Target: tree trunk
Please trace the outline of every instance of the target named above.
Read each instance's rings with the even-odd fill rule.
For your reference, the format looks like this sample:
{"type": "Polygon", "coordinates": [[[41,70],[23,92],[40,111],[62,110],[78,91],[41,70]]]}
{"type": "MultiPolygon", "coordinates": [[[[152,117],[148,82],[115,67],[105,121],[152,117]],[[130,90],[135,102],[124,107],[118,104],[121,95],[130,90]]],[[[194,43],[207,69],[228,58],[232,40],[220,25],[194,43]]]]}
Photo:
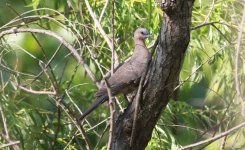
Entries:
{"type": "Polygon", "coordinates": [[[140,150],[145,149],[148,143],[151,138],[152,132],[157,122],[162,110],[164,109],[168,102],[174,91],[174,84],[175,86],[177,81],[178,83],[179,75],[183,62],[185,53],[190,40],[190,32],[192,9],[193,4],[194,0],[165,0],[165,2],[160,6],[165,13],[163,18],[163,22],[160,33],[159,40],[155,57],[151,63],[149,67],[147,82],[146,86],[144,87],[144,91],[143,96],[139,103],[139,109],[138,107],[137,117],[135,121],[136,125],[133,132],[134,134],[133,139],[131,139],[132,130],[135,106],[135,100],[128,106],[124,113],[117,118],[116,124],[114,129],[115,133],[113,137],[112,149],[117,150],[140,150]],[[129,145],[131,140],[131,146],[129,145]]]}

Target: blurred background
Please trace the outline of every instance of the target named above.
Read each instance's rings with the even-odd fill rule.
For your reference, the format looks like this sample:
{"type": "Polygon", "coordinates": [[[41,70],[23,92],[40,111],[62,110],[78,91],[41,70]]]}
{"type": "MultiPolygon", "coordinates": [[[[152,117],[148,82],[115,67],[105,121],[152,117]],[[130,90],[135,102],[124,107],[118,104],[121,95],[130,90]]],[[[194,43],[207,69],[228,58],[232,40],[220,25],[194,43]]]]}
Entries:
{"type": "MultiPolygon", "coordinates": [[[[244,121],[245,114],[244,91],[245,68],[244,37],[244,23],[245,15],[243,11],[245,2],[237,0],[196,0],[193,10],[191,38],[180,77],[180,87],[178,91],[178,96],[171,100],[155,127],[152,138],[146,149],[150,150],[161,149],[166,150],[170,149],[175,150],[179,147],[210,138],[227,130],[244,121]]],[[[77,116],[94,102],[94,94],[97,89],[96,85],[66,47],[61,45],[58,40],[45,34],[27,33],[16,33],[1,37],[0,46],[0,145],[14,141],[20,141],[17,148],[24,149],[85,149],[85,142],[72,121],[72,117],[77,116]],[[74,112],[74,116],[68,113],[57,103],[61,98],[62,104],[74,112]],[[55,90],[56,94],[51,93],[55,90]]],[[[111,52],[105,39],[97,28],[84,0],[0,0],[0,33],[13,28],[28,28],[49,30],[62,37],[74,47],[99,80],[103,77],[101,71],[105,73],[110,70],[111,62],[111,52]]],[[[161,26],[163,13],[157,1],[149,0],[122,0],[115,2],[114,27],[115,47],[120,63],[130,57],[134,46],[132,36],[135,29],[139,27],[147,28],[153,36],[152,40],[147,41],[147,46],[154,44],[161,26]]],[[[86,131],[94,149],[106,149],[108,137],[108,123],[109,109],[102,105],[88,117],[84,127],[86,131]]],[[[112,39],[113,35],[112,12],[112,2],[108,0],[89,0],[92,9],[108,37],[112,39]]],[[[245,149],[245,130],[242,128],[212,143],[208,143],[194,148],[210,150],[219,149],[245,149]]],[[[122,97],[119,97],[121,106],[125,107],[122,97]]],[[[5,149],[16,149],[16,147],[5,147],[5,149]]]]}

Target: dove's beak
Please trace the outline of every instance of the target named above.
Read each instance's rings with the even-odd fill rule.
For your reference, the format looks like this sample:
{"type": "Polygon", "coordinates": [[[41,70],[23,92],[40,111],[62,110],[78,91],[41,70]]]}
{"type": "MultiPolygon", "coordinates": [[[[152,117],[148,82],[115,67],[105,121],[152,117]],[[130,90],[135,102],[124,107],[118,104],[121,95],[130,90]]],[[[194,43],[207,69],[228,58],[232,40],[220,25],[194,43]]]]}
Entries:
{"type": "Polygon", "coordinates": [[[145,34],[145,38],[147,38],[151,39],[152,37],[152,35],[150,34],[146,35],[145,34]]]}

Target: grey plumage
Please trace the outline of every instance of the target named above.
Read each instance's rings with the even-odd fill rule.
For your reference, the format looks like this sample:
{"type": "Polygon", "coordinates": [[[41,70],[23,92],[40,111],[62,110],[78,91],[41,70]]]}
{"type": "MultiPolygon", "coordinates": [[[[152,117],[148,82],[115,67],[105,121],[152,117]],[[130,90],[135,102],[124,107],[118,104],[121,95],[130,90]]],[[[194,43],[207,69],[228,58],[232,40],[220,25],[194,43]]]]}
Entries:
{"type": "MultiPolygon", "coordinates": [[[[118,68],[115,70],[114,74],[107,79],[113,96],[114,96],[120,93],[127,94],[131,92],[136,89],[139,83],[140,79],[146,68],[148,63],[151,58],[151,55],[145,44],[145,39],[150,37],[150,36],[149,32],[145,29],[144,28],[140,28],[135,31],[134,35],[134,39],[135,45],[134,52],[130,59],[124,63],[118,68]]],[[[101,87],[95,95],[96,99],[96,102],[88,109],[84,112],[80,119],[80,120],[84,118],[101,104],[108,100],[108,95],[106,86],[103,82],[101,86],[101,87]]]]}

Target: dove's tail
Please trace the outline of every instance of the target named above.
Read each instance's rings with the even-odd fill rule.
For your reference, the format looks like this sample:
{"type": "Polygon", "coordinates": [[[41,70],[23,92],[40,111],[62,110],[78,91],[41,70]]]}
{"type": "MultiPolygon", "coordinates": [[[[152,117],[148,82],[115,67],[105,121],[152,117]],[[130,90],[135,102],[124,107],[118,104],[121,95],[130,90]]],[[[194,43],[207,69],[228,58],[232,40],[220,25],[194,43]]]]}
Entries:
{"type": "Polygon", "coordinates": [[[107,99],[108,101],[108,95],[104,94],[106,95],[101,95],[99,98],[98,96],[96,102],[91,105],[84,113],[83,111],[83,115],[79,118],[80,122],[82,120],[93,111],[101,104],[105,102],[107,99]]]}

